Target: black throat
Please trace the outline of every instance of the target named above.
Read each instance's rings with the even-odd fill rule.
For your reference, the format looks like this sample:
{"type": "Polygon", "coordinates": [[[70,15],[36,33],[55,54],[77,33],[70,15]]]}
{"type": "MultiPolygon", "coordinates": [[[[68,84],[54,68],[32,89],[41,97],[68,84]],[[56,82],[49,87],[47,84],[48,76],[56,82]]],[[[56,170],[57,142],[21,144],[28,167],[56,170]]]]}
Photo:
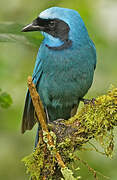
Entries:
{"type": "Polygon", "coordinates": [[[57,47],[51,47],[47,45],[45,46],[48,47],[49,49],[56,50],[60,50],[69,48],[72,44],[72,42],[69,38],[69,33],[70,29],[69,25],[65,22],[61,20],[56,18],[54,19],[43,19],[39,17],[33,21],[33,23],[40,26],[44,28],[44,30],[43,31],[47,33],[56,38],[58,38],[64,43],[61,46],[57,47]]]}

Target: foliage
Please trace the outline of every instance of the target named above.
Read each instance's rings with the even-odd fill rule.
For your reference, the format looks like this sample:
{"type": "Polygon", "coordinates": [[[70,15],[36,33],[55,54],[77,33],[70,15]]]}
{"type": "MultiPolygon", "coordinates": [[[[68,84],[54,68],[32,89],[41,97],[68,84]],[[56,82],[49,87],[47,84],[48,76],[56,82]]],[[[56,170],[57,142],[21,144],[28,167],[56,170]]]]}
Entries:
{"type": "MultiPolygon", "coordinates": [[[[102,154],[104,154],[108,157],[112,157],[113,148],[114,146],[114,142],[113,137],[114,139],[113,130],[117,123],[117,88],[112,87],[106,95],[100,96],[95,99],[95,103],[91,101],[87,104],[73,117],[68,120],[60,122],[55,122],[50,125],[51,128],[55,134],[52,135],[55,147],[59,151],[66,166],[68,166],[70,162],[73,162],[76,158],[74,154],[76,150],[80,151],[91,139],[95,139],[102,147],[104,151],[102,154]]],[[[27,168],[28,172],[34,180],[42,179],[44,177],[48,177],[48,179],[59,179],[63,178],[66,180],[70,177],[70,179],[74,179],[73,174],[72,171],[66,168],[61,170],[60,169],[55,158],[54,148],[48,148],[48,142],[41,139],[35,151],[31,155],[27,157],[23,160],[27,168]]],[[[96,172],[94,178],[97,179],[96,172]]],[[[44,139],[46,139],[45,135],[43,133],[44,139]]],[[[79,179],[79,177],[75,178],[75,179],[79,179]]]]}
{"type": "Polygon", "coordinates": [[[39,47],[40,43],[41,43],[43,38],[42,38],[41,34],[37,32],[38,33],[34,32],[36,33],[25,33],[21,32],[21,31],[23,27],[23,25],[14,23],[6,22],[4,23],[0,23],[0,42],[16,42],[21,43],[27,45],[39,47]]]}
{"type": "Polygon", "coordinates": [[[8,108],[12,103],[12,99],[10,95],[8,93],[4,92],[2,92],[1,88],[0,91],[0,107],[4,108],[8,108]]]}
{"type": "Polygon", "coordinates": [[[27,173],[31,172],[31,175],[33,179],[39,179],[41,176],[41,170],[43,167],[44,156],[43,145],[37,150],[36,150],[30,155],[24,158],[22,161],[24,161],[26,166],[28,166],[30,163],[30,167],[27,169],[27,173]]]}

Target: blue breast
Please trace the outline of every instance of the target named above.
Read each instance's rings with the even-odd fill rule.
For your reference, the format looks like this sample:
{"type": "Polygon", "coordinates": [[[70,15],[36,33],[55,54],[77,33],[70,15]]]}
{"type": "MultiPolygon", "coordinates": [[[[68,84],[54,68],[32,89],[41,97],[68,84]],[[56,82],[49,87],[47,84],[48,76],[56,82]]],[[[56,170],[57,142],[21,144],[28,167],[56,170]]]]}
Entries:
{"type": "Polygon", "coordinates": [[[64,118],[70,116],[70,111],[74,105],[78,104],[80,98],[84,96],[86,94],[92,83],[96,59],[96,55],[94,46],[90,39],[89,38],[87,45],[81,44],[76,43],[78,44],[73,43],[71,47],[68,49],[63,50],[59,51],[51,50],[46,47],[44,41],[42,44],[39,51],[39,59],[41,59],[43,72],[39,83],[37,86],[40,95],[43,102],[47,109],[49,109],[51,115],[51,119],[64,118]],[[64,107],[65,109],[66,110],[62,111],[64,107]],[[62,116],[63,113],[63,118],[62,116]]]}

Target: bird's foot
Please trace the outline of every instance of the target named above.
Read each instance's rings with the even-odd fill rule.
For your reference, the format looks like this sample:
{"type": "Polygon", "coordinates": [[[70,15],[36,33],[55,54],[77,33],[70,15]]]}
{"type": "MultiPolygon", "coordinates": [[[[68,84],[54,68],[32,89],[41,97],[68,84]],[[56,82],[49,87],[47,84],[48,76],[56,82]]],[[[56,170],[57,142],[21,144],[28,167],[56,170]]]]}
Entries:
{"type": "Polygon", "coordinates": [[[65,124],[63,123],[64,119],[59,119],[52,121],[50,119],[48,114],[47,107],[45,110],[46,114],[46,118],[47,124],[53,124],[51,123],[58,124],[65,124]]]}
{"type": "Polygon", "coordinates": [[[59,129],[58,130],[62,127],[65,127],[64,120],[65,119],[56,119],[58,120],[54,120],[54,121],[49,123],[48,126],[49,130],[54,131],[55,129],[59,129]]]}
{"type": "Polygon", "coordinates": [[[66,120],[63,119],[59,119],[55,120],[51,123],[57,124],[64,125],[64,121],[66,120]]]}
{"type": "Polygon", "coordinates": [[[79,99],[86,105],[87,104],[91,104],[95,105],[95,103],[96,99],[94,98],[90,99],[86,99],[82,98],[83,99],[79,99]]]}
{"type": "Polygon", "coordinates": [[[64,122],[66,120],[62,119],[59,119],[55,120],[51,122],[49,122],[48,126],[50,126],[50,127],[54,125],[58,125],[63,126],[65,125],[64,122]]]}

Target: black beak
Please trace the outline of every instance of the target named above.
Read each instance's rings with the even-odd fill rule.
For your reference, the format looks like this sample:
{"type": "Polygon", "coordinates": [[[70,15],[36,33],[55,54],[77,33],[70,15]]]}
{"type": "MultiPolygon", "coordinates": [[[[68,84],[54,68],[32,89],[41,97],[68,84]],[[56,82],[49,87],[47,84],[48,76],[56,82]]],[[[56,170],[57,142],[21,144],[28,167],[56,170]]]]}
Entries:
{"type": "Polygon", "coordinates": [[[35,23],[30,23],[32,24],[29,24],[22,29],[21,32],[25,32],[34,31],[43,31],[44,29],[44,27],[40,26],[39,25],[35,23]]]}

